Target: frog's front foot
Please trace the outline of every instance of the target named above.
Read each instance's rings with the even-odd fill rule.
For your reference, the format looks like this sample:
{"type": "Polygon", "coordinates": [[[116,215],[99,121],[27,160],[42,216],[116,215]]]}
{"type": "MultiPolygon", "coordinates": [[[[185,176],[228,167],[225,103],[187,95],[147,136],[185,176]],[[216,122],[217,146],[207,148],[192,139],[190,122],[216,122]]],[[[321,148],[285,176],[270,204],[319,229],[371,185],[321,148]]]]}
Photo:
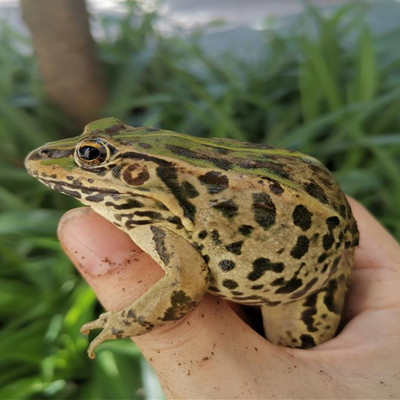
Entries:
{"type": "Polygon", "coordinates": [[[98,345],[107,340],[112,339],[123,337],[123,330],[114,326],[113,321],[116,320],[115,316],[116,312],[107,312],[101,314],[98,319],[84,324],[80,330],[83,334],[88,335],[91,330],[99,329],[103,328],[99,335],[93,339],[90,344],[87,351],[90,358],[94,359],[95,357],[94,350],[98,345]]]}

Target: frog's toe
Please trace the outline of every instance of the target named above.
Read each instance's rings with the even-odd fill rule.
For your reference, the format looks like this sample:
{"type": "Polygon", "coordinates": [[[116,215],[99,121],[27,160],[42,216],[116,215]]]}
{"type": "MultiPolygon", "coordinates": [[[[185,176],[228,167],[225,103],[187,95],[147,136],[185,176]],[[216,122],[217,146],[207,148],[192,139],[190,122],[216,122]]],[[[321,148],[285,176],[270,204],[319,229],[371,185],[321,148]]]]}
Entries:
{"type": "Polygon", "coordinates": [[[99,318],[93,321],[86,323],[82,326],[80,330],[83,334],[87,335],[91,330],[103,328],[106,326],[108,318],[108,313],[104,313],[99,316],[99,318]]]}
{"type": "Polygon", "coordinates": [[[110,330],[106,328],[97,336],[91,341],[88,347],[87,352],[88,356],[92,359],[94,359],[95,355],[94,351],[97,346],[106,340],[115,338],[115,335],[112,334],[110,330]]]}
{"type": "Polygon", "coordinates": [[[118,321],[115,321],[115,314],[111,312],[107,312],[100,315],[98,319],[84,324],[80,329],[83,334],[88,334],[91,330],[103,328],[101,332],[92,340],[88,348],[88,354],[91,359],[95,358],[94,350],[98,345],[107,340],[125,337],[123,329],[118,328],[118,321]]]}

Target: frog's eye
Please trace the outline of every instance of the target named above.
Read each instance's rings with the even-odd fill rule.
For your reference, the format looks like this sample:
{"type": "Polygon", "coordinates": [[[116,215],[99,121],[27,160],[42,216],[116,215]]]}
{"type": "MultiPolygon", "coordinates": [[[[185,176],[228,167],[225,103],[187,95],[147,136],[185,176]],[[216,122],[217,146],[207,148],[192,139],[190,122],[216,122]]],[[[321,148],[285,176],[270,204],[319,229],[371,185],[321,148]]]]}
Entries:
{"type": "Polygon", "coordinates": [[[106,162],[110,157],[111,153],[111,149],[106,143],[101,140],[88,140],[80,142],[76,147],[75,152],[75,158],[78,163],[87,166],[94,166],[102,164],[106,162]]]}

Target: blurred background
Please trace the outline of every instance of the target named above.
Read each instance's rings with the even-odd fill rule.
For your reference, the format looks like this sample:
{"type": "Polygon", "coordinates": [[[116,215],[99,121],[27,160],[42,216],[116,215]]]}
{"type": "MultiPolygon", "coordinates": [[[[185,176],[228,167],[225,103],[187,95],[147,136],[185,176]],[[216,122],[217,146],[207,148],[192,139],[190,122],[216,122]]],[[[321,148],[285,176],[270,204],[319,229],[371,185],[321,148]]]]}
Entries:
{"type": "Polygon", "coordinates": [[[156,379],[133,343],[121,340],[102,344],[93,362],[86,357],[87,338],[79,333],[79,326],[102,311],[93,294],[64,256],[56,238],[57,222],[64,211],[80,204],[46,188],[27,175],[23,166],[24,155],[45,142],[80,134],[86,122],[102,116],[114,116],[129,124],[159,127],[201,136],[218,136],[288,147],[316,156],[331,169],[345,192],[356,198],[372,211],[396,238],[400,238],[400,4],[393,0],[362,1],[222,0],[215,1],[173,0],[109,0],[100,2],[77,0],[1,0],[0,5],[0,386],[0,399],[153,399],[162,397],[156,379]]]}

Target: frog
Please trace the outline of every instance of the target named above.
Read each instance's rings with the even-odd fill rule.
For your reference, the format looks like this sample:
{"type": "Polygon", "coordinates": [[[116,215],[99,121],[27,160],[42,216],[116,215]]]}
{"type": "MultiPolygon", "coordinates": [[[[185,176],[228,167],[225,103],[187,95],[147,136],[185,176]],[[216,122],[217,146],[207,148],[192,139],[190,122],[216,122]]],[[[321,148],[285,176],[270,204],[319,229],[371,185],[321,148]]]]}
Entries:
{"type": "Polygon", "coordinates": [[[88,357],[95,358],[94,349],[105,340],[143,335],[158,327],[182,319],[195,309],[207,293],[228,301],[260,308],[266,338],[275,345],[304,349],[311,348],[334,337],[339,328],[359,234],[349,203],[330,171],[317,159],[294,150],[222,138],[202,138],[157,128],[129,126],[115,118],[107,117],[88,123],[81,135],[45,144],[29,154],[24,161],[28,172],[46,186],[77,199],[129,235],[134,242],[163,268],[164,276],[131,304],[121,310],[104,312],[95,320],[83,325],[81,331],[86,334],[93,330],[102,329],[88,347],[88,357]]]}

